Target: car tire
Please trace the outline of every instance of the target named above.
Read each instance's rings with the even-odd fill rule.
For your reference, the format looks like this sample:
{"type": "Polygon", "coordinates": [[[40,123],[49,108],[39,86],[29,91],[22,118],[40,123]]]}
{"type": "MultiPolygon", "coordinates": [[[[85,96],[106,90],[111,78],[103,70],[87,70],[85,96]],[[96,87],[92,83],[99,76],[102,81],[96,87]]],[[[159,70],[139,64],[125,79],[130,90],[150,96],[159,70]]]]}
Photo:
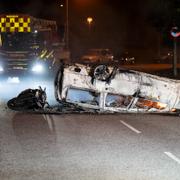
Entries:
{"type": "Polygon", "coordinates": [[[110,76],[110,73],[108,67],[105,65],[101,65],[97,66],[94,70],[94,78],[98,80],[105,81],[107,81],[110,76]]]}

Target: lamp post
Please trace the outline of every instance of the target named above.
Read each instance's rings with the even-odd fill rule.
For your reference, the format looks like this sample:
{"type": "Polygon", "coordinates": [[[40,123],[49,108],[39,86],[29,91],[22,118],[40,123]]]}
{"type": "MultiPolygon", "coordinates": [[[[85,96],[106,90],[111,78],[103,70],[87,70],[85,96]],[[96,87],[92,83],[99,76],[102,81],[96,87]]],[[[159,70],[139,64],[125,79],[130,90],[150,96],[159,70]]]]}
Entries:
{"type": "Polygon", "coordinates": [[[91,17],[87,17],[87,21],[89,28],[89,32],[90,32],[92,21],[93,23],[93,18],[91,17]]]}
{"type": "Polygon", "coordinates": [[[66,35],[65,33],[66,37],[66,48],[69,49],[69,0],[66,0],[66,35]]]}
{"type": "Polygon", "coordinates": [[[66,0],[65,5],[61,3],[60,2],[60,7],[63,8],[65,8],[65,19],[64,17],[65,25],[65,39],[66,49],[69,49],[69,0],[66,0]]]}

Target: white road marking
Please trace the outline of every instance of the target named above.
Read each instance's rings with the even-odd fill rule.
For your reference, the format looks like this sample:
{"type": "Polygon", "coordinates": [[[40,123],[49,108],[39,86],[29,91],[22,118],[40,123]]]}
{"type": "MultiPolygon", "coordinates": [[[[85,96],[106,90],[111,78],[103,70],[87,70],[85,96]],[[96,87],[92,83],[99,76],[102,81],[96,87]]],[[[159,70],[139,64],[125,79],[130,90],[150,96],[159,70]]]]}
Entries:
{"type": "Polygon", "coordinates": [[[136,129],[130,125],[123,121],[120,121],[121,123],[136,133],[139,134],[142,132],[136,129]]]}
{"type": "Polygon", "coordinates": [[[180,159],[176,157],[176,156],[169,152],[164,152],[166,155],[175,161],[179,164],[180,164],[180,159]]]}
{"type": "Polygon", "coordinates": [[[51,132],[53,132],[54,131],[52,119],[50,119],[50,115],[45,115],[47,114],[43,115],[44,119],[46,119],[46,120],[48,124],[48,126],[51,132]]]}

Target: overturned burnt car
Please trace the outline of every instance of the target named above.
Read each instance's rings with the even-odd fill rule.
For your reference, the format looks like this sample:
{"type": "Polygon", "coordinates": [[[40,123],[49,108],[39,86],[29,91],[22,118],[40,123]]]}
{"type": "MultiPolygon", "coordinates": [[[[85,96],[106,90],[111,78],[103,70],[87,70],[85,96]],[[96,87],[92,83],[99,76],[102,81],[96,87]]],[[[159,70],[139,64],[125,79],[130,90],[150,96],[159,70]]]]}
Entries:
{"type": "Polygon", "coordinates": [[[72,104],[79,106],[83,108],[92,109],[102,112],[175,112],[179,112],[180,108],[180,81],[161,77],[141,72],[131,70],[127,70],[117,67],[112,67],[104,65],[92,66],[87,66],[79,64],[62,66],[61,66],[56,77],[55,82],[55,94],[56,98],[60,103],[64,102],[72,104]]]}

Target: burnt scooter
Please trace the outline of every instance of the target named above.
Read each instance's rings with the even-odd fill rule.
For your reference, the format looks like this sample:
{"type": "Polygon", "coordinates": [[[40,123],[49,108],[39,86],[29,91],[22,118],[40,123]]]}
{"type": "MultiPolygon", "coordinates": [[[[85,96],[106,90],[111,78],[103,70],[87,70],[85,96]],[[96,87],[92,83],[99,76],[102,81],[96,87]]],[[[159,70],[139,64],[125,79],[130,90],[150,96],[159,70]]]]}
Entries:
{"type": "Polygon", "coordinates": [[[46,89],[43,90],[39,85],[39,89],[27,89],[23,91],[16,97],[8,101],[7,105],[10,109],[15,110],[37,110],[44,109],[45,105],[47,105],[49,106],[48,102],[46,101],[47,97],[46,93],[46,89]]]}

